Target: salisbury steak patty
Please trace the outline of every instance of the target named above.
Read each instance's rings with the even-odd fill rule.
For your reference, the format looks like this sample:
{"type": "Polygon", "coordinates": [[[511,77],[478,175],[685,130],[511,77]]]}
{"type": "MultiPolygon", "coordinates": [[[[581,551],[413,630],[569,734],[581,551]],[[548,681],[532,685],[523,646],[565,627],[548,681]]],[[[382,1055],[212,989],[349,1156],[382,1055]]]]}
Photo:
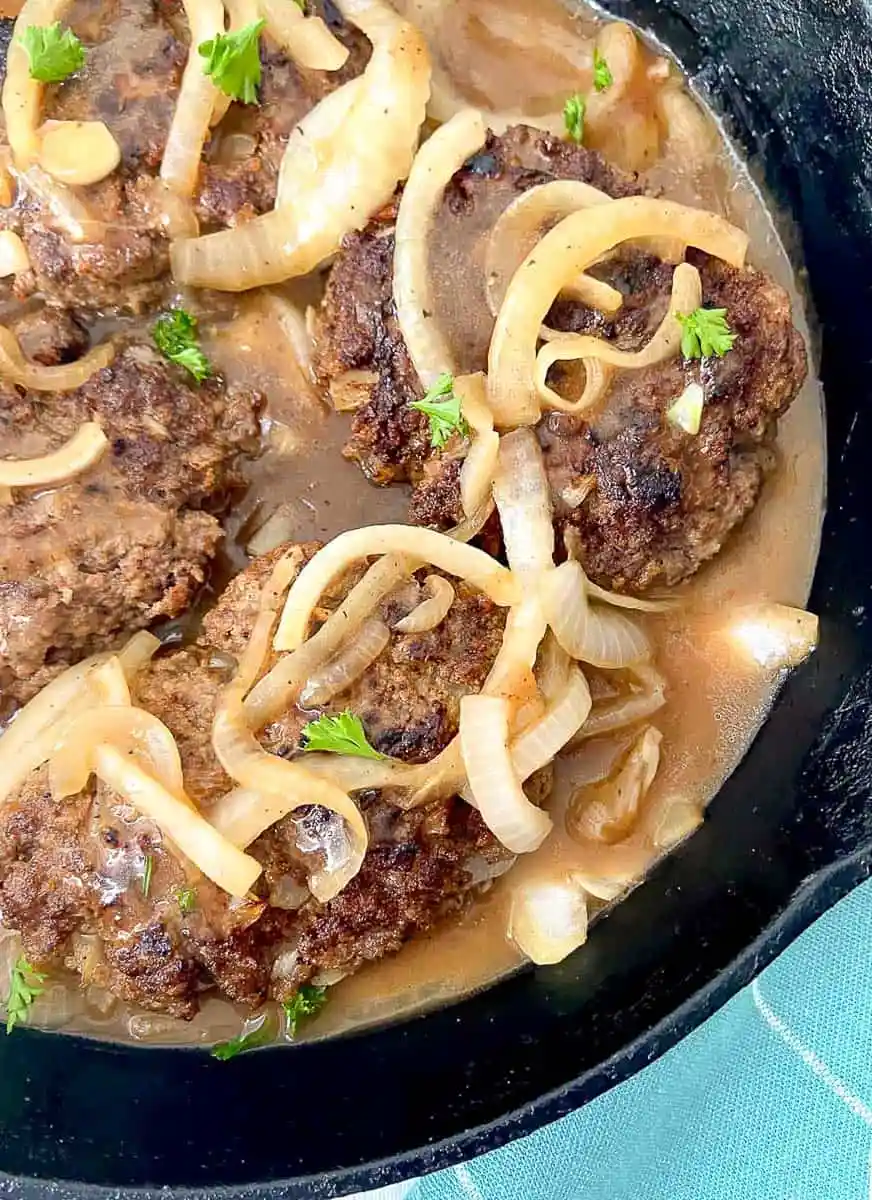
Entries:
{"type": "MultiPolygon", "coordinates": [[[[65,961],[91,983],[151,1010],[190,1018],[205,987],[215,986],[232,999],[254,1006],[270,995],[287,999],[303,981],[332,981],[389,952],[448,913],[460,909],[492,865],[495,869],[507,859],[474,810],[455,797],[404,814],[376,791],[359,797],[370,831],[370,847],[359,875],[334,900],[320,905],[306,889],[307,874],[323,864],[323,849],[343,835],[341,825],[322,808],[300,808],[260,837],[250,851],[265,864],[256,899],[239,904],[183,866],[161,842],[159,831],[100,785],[55,806],[42,769],[0,812],[0,923],[19,932],[31,961],[49,967],[65,961]],[[180,888],[193,888],[194,900],[181,911],[178,896],[180,888]],[[148,897],[142,895],[146,856],[153,861],[148,897]]],[[[372,742],[409,759],[429,759],[456,733],[459,696],[481,686],[500,645],[503,617],[485,597],[461,586],[452,615],[436,630],[424,635],[396,635],[367,675],[327,706],[332,713],[351,707],[362,719],[372,742]]],[[[281,554],[293,551],[302,565],[316,546],[282,547],[259,560],[232,582],[206,621],[201,645],[157,659],[135,685],[135,702],[159,716],[174,733],[181,754],[188,793],[204,811],[232,786],[211,752],[210,729],[218,692],[227,682],[256,617],[260,590],[281,554]]],[[[320,712],[292,710],[264,732],[264,744],[288,757],[296,754],[302,725],[320,712]]],[[[417,603],[419,584],[409,581],[383,602],[381,615],[393,622],[417,603]]],[[[349,576],[324,597],[323,615],[340,600],[355,576],[349,576]]]]}
{"type": "Polygon", "coordinates": [[[18,492],[15,502],[0,508],[0,690],[7,699],[26,700],[58,670],[91,652],[112,645],[121,635],[187,609],[204,579],[206,568],[222,536],[216,516],[240,481],[239,457],[258,446],[257,396],[245,389],[227,390],[218,379],[192,386],[187,375],[143,344],[122,345],[113,363],[72,393],[26,393],[8,384],[0,384],[0,442],[4,456],[33,457],[57,448],[87,419],[99,422],[111,444],[99,463],[61,488],[18,492]]]}
{"type": "MultiPolygon", "coordinates": [[[[805,376],[805,350],[792,322],[788,294],[752,267],[739,271],[692,252],[689,258],[701,269],[704,306],[725,308],[738,342],[724,358],[692,363],[677,359],[647,370],[618,372],[608,396],[589,421],[557,414],[547,415],[539,426],[560,527],[572,528],[576,551],[596,582],[619,589],[644,589],[657,582],[673,584],[689,576],[714,553],[757,501],[778,416],[791,404],[805,376]],[[667,424],[665,411],[693,379],[703,383],[706,405],[700,435],[691,437],[667,424]]],[[[431,450],[427,419],[408,405],[423,394],[397,324],[392,297],[394,209],[381,214],[364,232],[348,237],[333,268],[318,323],[316,364],[323,384],[339,394],[349,370],[373,375],[368,401],[355,413],[346,452],[375,484],[413,481],[410,518],[445,530],[461,519],[457,439],[440,452],[431,450]]],[[[554,178],[578,178],[618,197],[635,190],[633,180],[610,169],[596,154],[520,126],[489,142],[449,183],[436,223],[429,259],[435,282],[437,317],[451,344],[460,371],[485,370],[493,321],[485,300],[484,241],[498,216],[517,193],[554,178]]],[[[557,301],[547,321],[556,328],[602,336],[625,350],[637,350],[650,338],[666,311],[671,290],[673,266],[643,254],[631,252],[591,270],[623,292],[626,300],[615,321],[576,303],[557,301]]],[[[560,390],[572,379],[554,369],[551,382],[560,390]]]]}
{"type": "MultiPolygon", "coordinates": [[[[111,176],[93,185],[65,192],[36,167],[25,174],[15,206],[3,213],[3,223],[22,234],[33,268],[15,283],[20,294],[37,291],[65,304],[139,311],[161,298],[169,268],[168,216],[181,216],[185,205],[165,196],[157,179],[188,53],[188,25],[179,0],[76,0],[64,18],[86,46],[85,67],[62,83],[46,87],[42,113],[44,119],[105,122],[121,149],[121,165],[111,176]],[[77,232],[70,221],[85,221],[84,233],[77,232]]],[[[328,15],[334,30],[352,49],[343,69],[330,73],[299,69],[265,33],[261,40],[263,75],[259,105],[233,104],[207,144],[195,208],[205,228],[232,224],[273,207],[281,158],[291,129],[323,96],[361,71],[369,53],[369,43],[358,30],[345,26],[332,6],[328,15]]]]}

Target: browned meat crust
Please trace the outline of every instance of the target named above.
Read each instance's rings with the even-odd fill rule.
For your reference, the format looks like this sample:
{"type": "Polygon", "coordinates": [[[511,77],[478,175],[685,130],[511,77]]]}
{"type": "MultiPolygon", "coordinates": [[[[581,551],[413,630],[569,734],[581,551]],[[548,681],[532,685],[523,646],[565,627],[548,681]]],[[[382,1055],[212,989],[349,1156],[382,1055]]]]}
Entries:
{"type": "MultiPolygon", "coordinates": [[[[603,408],[591,421],[551,414],[539,425],[560,527],[571,527],[587,570],[597,582],[620,590],[682,581],[713,555],[756,503],[771,453],[776,422],[798,392],[807,371],[802,340],[792,325],[789,296],[766,276],[750,268],[741,272],[699,256],[706,306],[725,307],[739,341],[726,357],[690,365],[678,359],[644,371],[619,373],[603,408]],[[707,404],[699,437],[687,437],[664,421],[667,407],[701,371],[707,404]],[[580,508],[570,508],[572,492],[585,476],[594,476],[596,486],[580,508]]],[[[458,448],[450,444],[442,454],[430,450],[426,419],[408,405],[422,393],[397,324],[392,300],[393,210],[380,214],[362,233],[350,236],[332,270],[319,319],[316,365],[325,387],[351,370],[377,373],[368,402],[355,414],[346,451],[374,484],[413,481],[410,519],[445,530],[461,519],[458,448]]],[[[514,193],[551,178],[582,178],[617,196],[633,190],[633,181],[610,170],[592,153],[526,129],[514,129],[501,139],[491,138],[487,150],[457,174],[447,190],[435,233],[430,267],[438,273],[441,259],[448,257],[446,292],[455,313],[439,312],[463,370],[484,370],[492,323],[484,300],[480,241],[514,193]],[[451,244],[462,248],[452,259],[451,244]]],[[[558,328],[597,334],[630,351],[644,344],[663,317],[671,288],[672,266],[638,253],[599,271],[627,297],[616,322],[576,304],[556,303],[548,322],[558,328]]]]}
{"type": "Polygon", "coordinates": [[[114,362],[73,393],[23,393],[7,384],[0,387],[0,434],[4,454],[34,456],[56,448],[85,420],[98,420],[112,444],[100,463],[62,488],[24,494],[0,511],[0,687],[6,698],[27,699],[58,670],[89,653],[112,644],[122,634],[184,611],[195,597],[222,534],[216,517],[240,482],[240,455],[257,447],[259,397],[245,389],[227,390],[218,379],[193,387],[182,370],[165,362],[149,347],[131,343],[120,350],[114,362]]]}
{"type": "MultiPolygon", "coordinates": [[[[483,862],[501,863],[506,858],[473,809],[456,798],[404,814],[376,792],[362,797],[372,843],[359,876],[334,900],[323,906],[307,896],[306,874],[323,860],[316,847],[337,830],[332,817],[320,808],[301,808],[257,840],[251,851],[264,863],[260,902],[238,905],[203,879],[187,879],[182,865],[161,846],[159,832],[100,787],[55,806],[42,770],[15,799],[0,808],[0,922],[21,933],[25,950],[34,962],[49,966],[62,961],[85,973],[87,980],[149,1010],[188,1018],[196,1012],[203,988],[216,986],[224,995],[253,1007],[269,995],[286,999],[306,980],[330,981],[397,949],[412,936],[463,906],[474,892],[483,862]],[[179,911],[178,888],[194,885],[197,901],[189,913],[179,911]],[[145,855],[152,855],[153,869],[148,898],[142,892],[145,855]],[[97,952],[83,953],[82,934],[97,940],[97,952]]],[[[421,636],[396,636],[372,671],[328,707],[331,712],[350,707],[362,717],[372,742],[408,758],[430,758],[456,732],[458,695],[481,686],[501,642],[502,616],[482,595],[460,587],[455,611],[438,630],[421,636]]],[[[233,581],[205,623],[202,646],[158,658],[137,684],[136,700],[164,720],[177,738],[190,796],[205,809],[231,786],[210,752],[210,724],[218,691],[228,680],[253,623],[262,584],[286,546],[259,560],[233,581]]],[[[302,724],[314,714],[292,711],[268,730],[263,740],[272,750],[293,754],[302,724]]],[[[391,621],[417,603],[417,588],[409,583],[384,602],[383,613],[391,621]]],[[[325,597],[325,611],[337,603],[354,577],[350,576],[325,597]]],[[[309,543],[298,548],[300,564],[317,549],[309,543]]]]}

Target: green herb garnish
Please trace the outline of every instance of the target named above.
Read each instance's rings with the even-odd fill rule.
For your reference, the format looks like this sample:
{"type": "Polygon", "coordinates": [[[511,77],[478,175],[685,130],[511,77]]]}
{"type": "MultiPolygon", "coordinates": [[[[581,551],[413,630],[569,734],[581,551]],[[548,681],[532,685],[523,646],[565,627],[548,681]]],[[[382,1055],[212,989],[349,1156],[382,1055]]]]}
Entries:
{"type": "Polygon", "coordinates": [[[385,756],[377,751],[369,744],[360,719],[348,710],[338,716],[324,715],[306,725],[302,731],[304,739],[303,750],[308,751],[322,751],[382,760],[385,756]]]}
{"type": "Polygon", "coordinates": [[[281,1004],[286,1017],[288,1033],[292,1039],[296,1036],[299,1021],[316,1015],[327,1002],[327,988],[310,985],[303,985],[292,999],[281,1004]]]}
{"type": "Polygon", "coordinates": [[[710,309],[700,307],[688,314],[675,314],[683,330],[681,345],[682,354],[688,359],[725,355],[734,345],[737,335],[730,330],[726,320],[726,308],[710,309]]]}
{"type": "Polygon", "coordinates": [[[275,1028],[267,1013],[261,1018],[255,1027],[241,1033],[232,1039],[215,1045],[211,1051],[211,1056],[220,1061],[226,1061],[233,1058],[242,1053],[269,1044],[275,1040],[275,1028]]]}
{"type": "Polygon", "coordinates": [[[154,857],[151,853],[145,856],[144,871],[141,880],[142,895],[148,899],[151,885],[154,867],[154,857]]]}
{"type": "Polygon", "coordinates": [[[180,888],[175,891],[175,896],[180,912],[185,915],[191,912],[196,907],[196,890],[193,888],[180,888]]]}
{"type": "Polygon", "coordinates": [[[422,400],[411,402],[410,407],[426,415],[429,420],[431,445],[437,449],[443,447],[454,433],[458,433],[462,436],[469,436],[469,427],[462,413],[461,400],[454,392],[454,380],[451,374],[443,373],[428,391],[422,400]]]}
{"type": "Polygon", "coordinates": [[[197,319],[180,307],[161,314],[152,329],[152,336],[159,351],[169,360],[185,368],[195,379],[198,383],[209,377],[212,373],[209,362],[197,343],[197,319]]]}
{"type": "Polygon", "coordinates": [[[568,136],[577,143],[581,144],[583,140],[586,103],[584,97],[576,93],[567,100],[564,107],[564,123],[568,136]]]}
{"type": "Polygon", "coordinates": [[[19,40],[29,58],[31,78],[46,83],[61,82],[82,67],[85,61],[85,51],[80,41],[70,29],[62,27],[59,21],[47,26],[30,25],[26,28],[19,40]]]}
{"type": "Polygon", "coordinates": [[[10,989],[6,1004],[6,1030],[7,1036],[25,1017],[28,1009],[44,990],[40,985],[45,982],[46,976],[35,971],[22,955],[13,966],[10,978],[10,989]]]}
{"type": "Polygon", "coordinates": [[[203,68],[219,89],[227,95],[246,104],[254,104],[258,102],[257,90],[261,81],[261,64],[259,50],[259,38],[266,21],[261,19],[252,22],[238,31],[219,34],[214,38],[199,44],[198,51],[206,60],[203,68]]]}
{"type": "Polygon", "coordinates": [[[593,59],[593,83],[595,91],[599,93],[606,91],[613,84],[613,77],[610,69],[605,59],[598,48],[595,48],[593,59]]]}

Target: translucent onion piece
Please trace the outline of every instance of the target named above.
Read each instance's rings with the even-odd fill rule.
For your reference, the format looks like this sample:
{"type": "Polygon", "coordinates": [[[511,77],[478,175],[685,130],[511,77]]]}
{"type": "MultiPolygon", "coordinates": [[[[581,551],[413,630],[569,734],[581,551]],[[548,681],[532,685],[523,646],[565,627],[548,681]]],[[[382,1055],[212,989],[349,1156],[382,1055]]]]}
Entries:
{"type": "Polygon", "coordinates": [[[410,764],[394,759],[371,760],[353,756],[322,753],[307,753],[305,763],[306,769],[324,779],[328,779],[345,791],[382,788],[410,789],[408,795],[391,794],[391,803],[406,810],[457,793],[466,781],[459,738],[455,737],[450,744],[431,761],[420,764],[410,764]]]}
{"type": "Polygon", "coordinates": [[[595,737],[621,729],[654,715],[666,702],[665,681],[656,669],[646,664],[637,664],[630,672],[637,685],[637,689],[627,696],[595,706],[579,735],[580,740],[595,737]]]}
{"type": "Polygon", "coordinates": [[[547,408],[572,414],[582,413],[593,407],[605,396],[614,376],[614,368],[596,358],[584,358],[585,383],[581,395],[576,399],[565,398],[546,384],[547,369],[544,376],[540,374],[540,363],[537,356],[536,375],[536,385],[540,401],[544,403],[547,408]]]}
{"type": "MultiPolygon", "coordinates": [[[[418,31],[385,6],[363,0],[345,0],[339,7],[373,41],[373,54],[362,78],[361,92],[306,179],[294,191],[292,202],[231,230],[172,244],[172,272],[180,284],[240,291],[309,273],[338,249],[343,235],[363,227],[374,213],[392,198],[397,183],[408,176],[424,117],[429,88],[430,67],[426,46],[418,31]]],[[[298,126],[299,137],[290,137],[286,153],[298,156],[300,139],[317,119],[318,107],[298,126]]]]}
{"type": "Polygon", "coordinates": [[[22,387],[38,391],[64,391],[76,389],[111,362],[116,352],[112,343],[105,343],[93,349],[75,362],[53,366],[43,366],[26,360],[15,337],[10,330],[0,326],[0,376],[22,387]]]}
{"type": "Polygon", "coordinates": [[[476,435],[461,466],[460,477],[460,491],[463,510],[468,519],[483,508],[491,494],[500,448],[500,437],[494,430],[476,435]]]}
{"type": "Polygon", "coordinates": [[[185,799],[181,759],[173,734],[159,719],[145,710],[129,706],[96,707],[79,715],[66,724],[58,739],[50,761],[49,774],[52,796],[58,801],[82,791],[95,768],[97,746],[111,745],[155,778],[160,785],[179,799],[185,799]]]}
{"type": "Polygon", "coordinates": [[[538,848],[551,831],[552,823],[549,815],[531,803],[524,794],[510,755],[508,743],[510,706],[506,700],[484,695],[469,695],[462,698],[460,704],[460,738],[463,760],[471,792],[484,822],[501,843],[514,853],[526,853],[538,848]]]}
{"type": "Polygon", "coordinates": [[[593,876],[578,872],[574,872],[575,882],[592,896],[607,903],[612,902],[622,895],[635,880],[631,877],[626,877],[622,874],[614,877],[606,876],[593,876]]]}
{"type": "Polygon", "coordinates": [[[48,123],[42,134],[39,157],[40,165],[50,176],[68,185],[85,186],[96,183],[113,173],[121,161],[120,147],[108,127],[101,121],[60,121],[48,123]]]}
{"type": "Polygon", "coordinates": [[[656,613],[669,611],[677,606],[678,601],[670,598],[659,599],[647,599],[627,594],[612,592],[597,585],[588,579],[586,584],[589,597],[613,606],[636,611],[656,613]]]}
{"type": "Polygon", "coordinates": [[[203,68],[203,60],[198,51],[199,45],[225,32],[225,11],[221,0],[182,0],[190,31],[190,42],[187,62],[182,78],[172,122],[168,134],[160,169],[160,178],[178,195],[191,196],[195,188],[203,147],[208,135],[212,114],[220,93],[203,68]]]}
{"type": "Polygon", "coordinates": [[[312,354],[312,340],[307,329],[305,317],[286,297],[270,292],[263,292],[259,297],[259,304],[271,319],[277,324],[282,335],[286,338],[291,354],[291,362],[287,364],[289,380],[295,391],[308,398],[315,407],[320,407],[322,400],[314,381],[312,354]]]}
{"type": "Polygon", "coordinates": [[[6,278],[12,275],[20,274],[30,269],[30,259],[26,248],[20,237],[11,230],[1,230],[0,235],[0,277],[6,278]]]}
{"type": "Polygon", "coordinates": [[[119,653],[118,657],[129,684],[133,681],[140,670],[151,661],[161,644],[160,639],[145,631],[140,631],[132,637],[119,653]]]}
{"type": "Polygon", "coordinates": [[[91,680],[91,686],[101,698],[103,704],[109,706],[129,706],[131,702],[128,680],[119,657],[114,655],[104,663],[96,668],[91,680]]]}
{"type": "Polygon", "coordinates": [[[95,219],[92,211],[72,189],[53,179],[37,165],[31,165],[26,171],[17,173],[22,190],[29,193],[48,209],[53,225],[77,244],[88,239],[98,241],[105,237],[107,228],[106,223],[95,219]]]}
{"type": "Polygon", "coordinates": [[[381,600],[417,568],[417,562],[398,555],[386,555],[371,566],[338,607],[312,637],[293,653],[285,656],[256,684],[244,705],[247,723],[251,729],[259,729],[292,706],[308,677],[334,654],[346,640],[354,636],[355,631],[381,600]]]}
{"type": "Polygon", "coordinates": [[[0,801],[4,800],[24,782],[30,774],[48,760],[54,748],[59,724],[85,709],[105,702],[103,695],[92,686],[95,672],[108,661],[110,655],[100,654],[91,657],[63,672],[42,689],[16,716],[0,737],[0,801]]]}
{"type": "Polygon", "coordinates": [[[393,291],[397,319],[412,362],[425,390],[431,388],[445,371],[454,374],[455,368],[452,353],[436,321],[428,258],[430,234],[440,207],[444,189],[455,173],[484,143],[486,131],[482,115],[472,108],[459,113],[434,133],[423,145],[414,159],[400,202],[396,220],[393,291]]]}
{"type": "Polygon", "coordinates": [[[749,606],[740,610],[728,630],[731,641],[753,662],[768,670],[796,667],[812,653],[818,642],[818,619],[815,614],[780,604],[765,603],[755,606],[749,606]]]}
{"type": "Polygon", "coordinates": [[[297,198],[307,193],[307,189],[316,185],[319,173],[327,167],[333,154],[333,144],[351,115],[363,92],[364,80],[360,77],[349,81],[322,99],[298,124],[291,133],[280,167],[275,209],[292,206],[297,198]]]}
{"type": "Polygon", "coordinates": [[[550,763],[579,730],[589,715],[591,707],[591,698],[586,679],[580,669],[572,667],[569,674],[569,680],[562,694],[550,705],[541,719],[528,726],[512,743],[511,754],[514,769],[520,781],[524,782],[536,771],[550,763]]]}
{"type": "Polygon", "coordinates": [[[667,804],[653,831],[652,840],[657,848],[664,851],[671,850],[695,831],[703,821],[703,815],[698,805],[680,798],[675,798],[667,804]]]}
{"type": "Polygon", "coordinates": [[[538,965],[554,964],[563,960],[586,941],[588,924],[587,898],[585,890],[571,872],[558,872],[525,881],[513,888],[507,935],[531,961],[538,965]]]}
{"type": "MultiPolygon", "coordinates": [[[[497,315],[511,280],[524,258],[539,241],[544,226],[580,210],[612,202],[610,195],[583,182],[574,180],[557,180],[528,189],[516,198],[502,213],[495,224],[488,240],[485,258],[486,293],[491,313],[497,315]]],[[[621,293],[607,284],[586,275],[581,275],[566,287],[579,302],[609,314],[616,312],[624,302],[621,293]]]]}
{"type": "Polygon", "coordinates": [[[62,483],[90,468],[101,458],[108,447],[108,440],[97,423],[85,422],[74,436],[58,450],[37,458],[16,460],[0,459],[0,487],[26,487],[62,483]]]}
{"type": "Polygon", "coordinates": [[[520,429],[502,436],[494,485],[494,497],[499,513],[506,553],[511,569],[516,572],[540,572],[553,568],[554,538],[550,485],[546,474],[542,450],[534,433],[528,429],[520,429]]]}
{"type": "Polygon", "coordinates": [[[306,16],[295,0],[259,0],[260,9],[266,21],[269,32],[290,57],[301,67],[314,70],[332,72],[340,69],[347,60],[349,51],[330,31],[322,19],[317,16],[306,16]]]}
{"type": "Polygon", "coordinates": [[[565,689],[569,681],[572,662],[570,658],[559,644],[551,631],[547,631],[540,645],[535,666],[536,678],[542,694],[549,704],[555,702],[565,689]]]}
{"type": "Polygon", "coordinates": [[[641,803],[653,783],[659,766],[662,735],[655,727],[649,726],[641,734],[630,751],[618,775],[604,784],[583,790],[573,797],[567,817],[567,829],[573,837],[611,844],[617,843],[628,836],[637,820],[641,803]]]}
{"type": "Polygon", "coordinates": [[[38,127],[44,84],[31,78],[29,56],[22,43],[28,28],[50,25],[61,19],[71,0],[25,0],[19,11],[15,24],[14,33],[7,50],[5,82],[3,86],[2,105],[8,142],[18,168],[24,171],[39,158],[40,142],[38,127]]]}
{"type": "Polygon", "coordinates": [[[545,616],[559,643],[572,658],[603,668],[620,669],[648,660],[651,656],[651,644],[644,632],[623,614],[604,607],[595,607],[588,599],[586,578],[580,564],[569,559],[558,567],[543,580],[541,594],[545,616]]]}
{"type": "Polygon", "coordinates": [[[473,431],[479,435],[493,430],[493,417],[488,402],[486,378],[482,372],[456,376],[454,380],[453,391],[460,400],[462,413],[473,431]]]}
{"type": "Polygon", "coordinates": [[[539,646],[546,632],[547,622],[538,594],[534,591],[510,609],[508,616],[500,649],[485,682],[483,692],[488,695],[501,697],[514,702],[524,698],[529,675],[536,662],[539,646]]]}
{"type": "Polygon", "coordinates": [[[483,551],[459,542],[448,536],[429,529],[402,525],[368,526],[342,533],[318,552],[306,565],[291,588],[274,642],[274,648],[279,651],[297,649],[305,639],[312,613],[325,589],[352,564],[365,557],[381,554],[404,555],[431,563],[446,573],[463,578],[483,592],[498,605],[510,605],[520,600],[520,586],[515,576],[483,551]]]}
{"type": "Polygon", "coordinates": [[[694,246],[737,267],[743,265],[748,243],[747,235],[717,215],[667,201],[632,196],[572,214],[546,234],[515,273],[499,313],[490,347],[488,379],[490,401],[496,424],[503,427],[535,423],[540,413],[534,378],[537,339],[542,323],[553,301],[562,288],[604,254],[624,241],[652,236],[677,236],[694,246]]]}
{"type": "Polygon", "coordinates": [[[312,675],[300,694],[300,704],[305,708],[317,707],[326,703],[336,694],[345,690],[359,678],[383,652],[390,640],[390,631],[383,621],[372,616],[363,622],[352,641],[331,661],[312,675]]]}
{"type": "Polygon", "coordinates": [[[461,542],[468,542],[479,535],[495,510],[495,505],[490,495],[477,511],[461,520],[458,524],[447,532],[447,536],[461,542]]]}
{"type": "MultiPolygon", "coordinates": [[[[678,354],[681,345],[682,329],[676,315],[691,313],[701,305],[702,287],[698,270],[690,264],[680,263],[674,270],[669,308],[657,330],[643,349],[635,352],[622,351],[603,338],[588,335],[566,334],[555,336],[541,348],[536,358],[535,385],[542,403],[548,407],[565,408],[566,403],[547,383],[548,372],[556,362],[582,359],[586,364],[592,360],[598,360],[609,366],[625,369],[639,369],[655,365],[678,354]]],[[[577,402],[572,411],[585,406],[577,402]]]]}
{"type": "Polygon", "coordinates": [[[426,597],[409,613],[393,625],[394,631],[403,634],[418,634],[427,632],[438,627],[449,611],[455,599],[455,590],[452,584],[442,576],[428,575],[424,582],[426,597]]]}
{"type": "Polygon", "coordinates": [[[181,853],[218,886],[232,895],[244,897],[262,872],[261,864],[241,851],[224,837],[192,807],[175,796],[144,771],[126,754],[112,746],[102,745],[95,749],[95,772],[100,779],[140,812],[155,822],[164,836],[172,841],[181,853]]]}

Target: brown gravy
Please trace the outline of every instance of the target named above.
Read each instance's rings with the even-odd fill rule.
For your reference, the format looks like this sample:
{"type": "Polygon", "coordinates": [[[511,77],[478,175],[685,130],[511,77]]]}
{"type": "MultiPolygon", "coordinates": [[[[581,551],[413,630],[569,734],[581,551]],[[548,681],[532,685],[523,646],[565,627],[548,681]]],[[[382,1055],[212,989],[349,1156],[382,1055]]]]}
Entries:
{"type": "MultiPolygon", "coordinates": [[[[645,803],[642,832],[654,828],[668,800],[680,796],[704,805],[734,768],[767,713],[779,676],[742,660],[723,634],[735,608],[764,599],[802,607],[807,599],[816,558],[824,500],[824,428],[820,388],[812,375],[780,427],[777,467],[753,516],[717,559],[686,587],[680,609],[645,619],[658,647],[658,665],[669,682],[668,703],[652,720],[664,735],[660,773],[645,803]]],[[[242,567],[246,542],[272,509],[282,503],[288,515],[288,536],[299,540],[324,539],[352,526],[405,519],[407,498],[404,488],[375,489],[340,455],[349,422],[289,384],[283,335],[270,308],[257,296],[240,299],[232,318],[205,325],[205,350],[228,376],[260,387],[269,396],[268,451],[250,469],[250,491],[229,520],[226,572],[242,567]]],[[[407,1014],[484,986],[520,966],[519,954],[504,937],[508,888],[501,879],[464,918],[333,987],[330,1003],[307,1036],[320,1037],[407,1014]]],[[[496,109],[526,104],[531,112],[549,111],[555,101],[537,81],[559,79],[559,97],[571,90],[572,64],[597,24],[592,12],[577,19],[540,0],[466,0],[451,19],[463,26],[446,61],[475,101],[496,109]],[[494,50],[496,34],[515,43],[518,27],[533,47],[520,77],[514,72],[518,61],[494,50]],[[560,29],[561,53],[548,52],[554,26],[560,29]]],[[[702,159],[667,157],[654,165],[647,179],[671,197],[721,211],[751,233],[751,259],[791,292],[796,323],[809,342],[802,297],[797,291],[793,269],[759,191],[711,118],[707,118],[711,150],[702,159]]],[[[58,1006],[53,1024],[95,1036],[176,1043],[210,1042],[238,1032],[240,1015],[229,1003],[211,997],[192,1024],[134,1013],[122,1006],[103,1019],[73,1002],[58,1006]]],[[[541,854],[592,875],[603,875],[606,861],[625,861],[642,875],[654,856],[641,848],[640,834],[619,845],[584,851],[560,829],[560,821],[541,854]]],[[[551,809],[559,813],[573,787],[574,760],[571,754],[560,763],[551,809]]],[[[303,304],[313,295],[295,287],[287,293],[303,304]]],[[[510,876],[515,880],[530,864],[518,864],[510,876]]]]}

